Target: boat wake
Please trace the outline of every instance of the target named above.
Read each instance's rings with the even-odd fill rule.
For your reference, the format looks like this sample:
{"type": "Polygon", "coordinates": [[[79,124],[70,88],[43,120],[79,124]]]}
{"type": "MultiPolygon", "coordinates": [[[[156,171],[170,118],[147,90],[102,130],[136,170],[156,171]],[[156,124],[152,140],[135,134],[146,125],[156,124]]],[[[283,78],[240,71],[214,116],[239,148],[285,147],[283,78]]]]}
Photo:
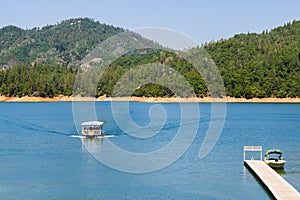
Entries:
{"type": "MultiPolygon", "coordinates": [[[[102,136],[98,136],[94,137],[95,139],[108,138],[112,138],[116,136],[114,135],[106,135],[102,136]]],[[[72,135],[69,137],[75,138],[79,138],[84,139],[88,138],[88,137],[80,135],[72,135]]]]}
{"type": "Polygon", "coordinates": [[[70,130],[70,133],[62,132],[58,130],[53,130],[53,129],[46,126],[44,126],[40,124],[30,122],[16,118],[10,116],[6,116],[4,119],[0,119],[2,121],[6,121],[7,123],[11,123],[12,125],[17,126],[25,130],[33,132],[53,134],[62,135],[68,136],[71,135],[72,130],[70,130]]]}

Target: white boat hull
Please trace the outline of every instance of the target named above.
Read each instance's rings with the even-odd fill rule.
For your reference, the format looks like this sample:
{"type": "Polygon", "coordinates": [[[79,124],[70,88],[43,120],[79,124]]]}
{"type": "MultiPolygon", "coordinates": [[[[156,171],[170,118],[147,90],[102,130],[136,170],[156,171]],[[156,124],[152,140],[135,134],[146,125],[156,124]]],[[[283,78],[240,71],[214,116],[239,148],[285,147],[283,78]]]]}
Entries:
{"type": "Polygon", "coordinates": [[[280,169],[284,168],[284,166],[286,162],[285,160],[279,160],[277,161],[273,160],[265,160],[266,165],[267,164],[272,168],[276,169],[280,169]]]}
{"type": "Polygon", "coordinates": [[[99,138],[97,139],[101,138],[99,139],[104,138],[111,138],[116,136],[114,135],[105,135],[99,136],[89,137],[82,135],[72,135],[69,137],[78,138],[84,139],[89,138],[97,138],[95,139],[99,138]]]}

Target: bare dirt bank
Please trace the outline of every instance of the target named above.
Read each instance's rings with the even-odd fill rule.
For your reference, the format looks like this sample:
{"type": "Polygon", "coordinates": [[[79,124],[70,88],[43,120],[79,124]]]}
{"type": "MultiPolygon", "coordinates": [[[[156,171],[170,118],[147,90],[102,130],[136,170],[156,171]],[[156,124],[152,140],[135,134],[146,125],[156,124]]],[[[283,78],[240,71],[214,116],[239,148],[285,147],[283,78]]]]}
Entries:
{"type": "Polygon", "coordinates": [[[69,96],[71,97],[65,96],[59,96],[51,98],[33,97],[26,96],[24,97],[10,97],[0,96],[0,102],[59,102],[82,101],[125,101],[148,102],[164,102],[168,103],[183,102],[212,102],[245,103],[300,103],[300,98],[255,98],[251,99],[239,98],[227,97],[223,99],[219,99],[207,97],[201,98],[183,98],[169,97],[171,98],[163,97],[125,97],[115,98],[107,97],[103,96],[98,98],[81,97],[77,96],[75,97],[69,96]]]}

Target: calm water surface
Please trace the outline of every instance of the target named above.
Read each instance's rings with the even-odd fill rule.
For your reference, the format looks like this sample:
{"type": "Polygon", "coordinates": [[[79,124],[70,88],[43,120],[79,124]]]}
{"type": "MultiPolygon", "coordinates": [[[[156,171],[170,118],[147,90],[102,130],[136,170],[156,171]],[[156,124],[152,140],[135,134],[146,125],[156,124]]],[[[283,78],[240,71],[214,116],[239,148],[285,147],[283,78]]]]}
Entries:
{"type": "MultiPolygon", "coordinates": [[[[275,148],[281,149],[287,162],[285,170],[281,175],[299,191],[300,187],[300,104],[227,104],[227,116],[221,137],[211,153],[206,158],[199,160],[198,155],[199,149],[208,127],[210,116],[210,104],[200,104],[201,120],[197,135],[193,143],[183,156],[171,165],[161,170],[144,174],[134,174],[119,172],[102,164],[85,150],[82,146],[81,139],[69,137],[77,134],[72,115],[72,103],[0,103],[0,199],[122,199],[127,200],[140,199],[271,199],[259,183],[243,165],[243,145],[262,145],[264,150],[275,148]]],[[[96,103],[97,114],[99,119],[105,121],[104,132],[108,134],[117,135],[113,138],[105,139],[99,144],[105,150],[107,139],[128,151],[145,152],[152,151],[162,147],[172,139],[176,133],[180,122],[180,104],[160,104],[165,108],[168,118],[165,125],[160,134],[148,139],[134,139],[119,129],[112,115],[109,101],[96,103]]],[[[130,114],[137,124],[143,126],[149,123],[148,110],[155,104],[141,103],[130,103],[130,114]]]]}

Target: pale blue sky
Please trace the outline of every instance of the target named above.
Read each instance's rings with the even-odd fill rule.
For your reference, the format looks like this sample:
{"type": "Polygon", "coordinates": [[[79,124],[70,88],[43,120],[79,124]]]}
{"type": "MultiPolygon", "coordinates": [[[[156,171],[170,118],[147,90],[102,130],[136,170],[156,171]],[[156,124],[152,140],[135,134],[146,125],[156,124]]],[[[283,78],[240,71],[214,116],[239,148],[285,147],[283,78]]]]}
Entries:
{"type": "Polygon", "coordinates": [[[53,24],[69,18],[78,17],[89,17],[101,22],[129,29],[133,29],[145,27],[159,27],[171,29],[178,31],[187,35],[195,40],[199,43],[207,42],[230,37],[238,33],[257,32],[261,32],[265,29],[270,29],[295,19],[300,20],[300,0],[250,0],[246,1],[240,0],[184,0],[180,1],[172,0],[150,0],[146,1],[138,0],[80,0],[68,1],[64,0],[0,0],[0,27],[8,25],[16,25],[25,28],[40,27],[49,24],[53,24]]]}

